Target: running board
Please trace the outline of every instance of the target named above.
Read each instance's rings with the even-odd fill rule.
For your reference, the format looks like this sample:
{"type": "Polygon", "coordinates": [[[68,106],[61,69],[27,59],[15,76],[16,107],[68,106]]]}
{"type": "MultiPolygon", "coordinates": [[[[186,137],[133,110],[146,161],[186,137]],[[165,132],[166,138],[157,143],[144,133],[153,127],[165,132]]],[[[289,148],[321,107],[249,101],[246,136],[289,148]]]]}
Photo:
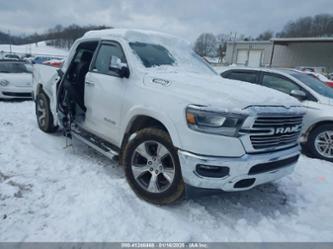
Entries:
{"type": "Polygon", "coordinates": [[[72,127],[71,132],[72,136],[76,138],[94,149],[105,156],[112,160],[116,161],[119,155],[119,151],[118,153],[115,149],[109,148],[111,147],[108,142],[107,142],[102,139],[95,137],[97,136],[91,135],[87,132],[77,127],[72,127]]]}

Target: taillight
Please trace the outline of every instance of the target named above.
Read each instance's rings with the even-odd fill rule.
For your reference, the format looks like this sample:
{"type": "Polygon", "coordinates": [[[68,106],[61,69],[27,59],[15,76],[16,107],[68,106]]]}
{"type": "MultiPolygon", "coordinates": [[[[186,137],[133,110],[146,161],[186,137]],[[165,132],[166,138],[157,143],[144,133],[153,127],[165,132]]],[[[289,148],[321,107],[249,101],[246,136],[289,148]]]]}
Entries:
{"type": "Polygon", "coordinates": [[[333,88],[333,81],[329,81],[325,83],[328,85],[328,86],[333,88]]]}

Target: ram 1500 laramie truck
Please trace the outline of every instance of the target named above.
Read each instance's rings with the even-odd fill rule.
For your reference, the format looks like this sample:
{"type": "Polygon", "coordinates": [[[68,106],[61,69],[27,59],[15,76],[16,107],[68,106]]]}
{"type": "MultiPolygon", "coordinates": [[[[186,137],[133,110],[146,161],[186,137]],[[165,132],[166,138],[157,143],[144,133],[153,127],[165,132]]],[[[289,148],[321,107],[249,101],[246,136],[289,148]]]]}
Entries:
{"type": "Polygon", "coordinates": [[[124,168],[129,184],[138,196],[152,203],[163,204],[171,203],[182,197],[186,184],[195,187],[228,191],[246,190],[258,185],[278,179],[291,173],[299,157],[299,138],[304,112],[298,101],[293,98],[274,90],[241,82],[237,86],[228,79],[223,79],[210,68],[200,57],[195,54],[187,42],[169,35],[150,31],[113,29],[101,31],[90,31],[74,43],[62,68],[56,72],[51,67],[36,65],[34,69],[34,95],[38,125],[44,132],[53,132],[60,127],[67,136],[77,138],[110,158],[117,159],[124,168]]]}

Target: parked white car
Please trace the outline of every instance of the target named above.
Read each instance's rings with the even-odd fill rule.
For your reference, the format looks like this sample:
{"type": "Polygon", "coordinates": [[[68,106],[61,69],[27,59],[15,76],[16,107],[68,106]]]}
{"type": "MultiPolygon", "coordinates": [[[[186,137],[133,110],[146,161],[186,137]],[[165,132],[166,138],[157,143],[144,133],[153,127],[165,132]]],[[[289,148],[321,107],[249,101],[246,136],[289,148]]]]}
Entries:
{"type": "Polygon", "coordinates": [[[299,102],[293,98],[273,90],[240,82],[236,89],[234,82],[222,79],[210,66],[194,53],[189,43],[169,35],[149,31],[112,29],[101,31],[91,31],[75,42],[62,68],[56,74],[54,68],[41,65],[34,65],[34,96],[36,104],[36,114],[39,127],[46,132],[52,132],[58,127],[62,127],[67,135],[79,139],[110,158],[117,158],[124,167],[128,182],[137,195],[152,203],[165,204],[173,202],[183,196],[185,184],[197,187],[230,191],[245,190],[280,178],[291,173],[300,154],[298,142],[304,111],[299,102]]]}
{"type": "Polygon", "coordinates": [[[300,100],[307,111],[307,113],[304,119],[301,141],[306,151],[307,152],[318,158],[333,161],[333,89],[328,86],[323,82],[314,77],[307,74],[309,72],[304,72],[292,69],[237,68],[233,67],[225,70],[220,74],[225,78],[239,80],[264,86],[275,89],[295,97],[300,100]]]}
{"type": "Polygon", "coordinates": [[[11,53],[7,54],[5,54],[2,59],[7,60],[13,60],[17,61],[21,59],[20,58],[18,55],[11,53]]]}
{"type": "Polygon", "coordinates": [[[24,98],[32,98],[32,75],[26,67],[25,63],[22,61],[4,60],[0,60],[0,99],[24,98]]]}

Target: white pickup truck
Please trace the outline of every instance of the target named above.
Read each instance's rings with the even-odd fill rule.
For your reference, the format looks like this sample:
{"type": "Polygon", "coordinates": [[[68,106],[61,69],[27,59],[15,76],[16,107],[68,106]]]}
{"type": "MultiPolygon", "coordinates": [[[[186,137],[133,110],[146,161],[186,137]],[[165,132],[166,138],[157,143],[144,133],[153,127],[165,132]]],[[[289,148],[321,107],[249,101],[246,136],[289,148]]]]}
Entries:
{"type": "Polygon", "coordinates": [[[234,83],[219,76],[199,57],[193,52],[189,43],[169,35],[150,31],[113,29],[101,31],[91,31],[75,42],[62,68],[56,72],[50,67],[36,65],[34,69],[34,95],[38,125],[44,132],[53,132],[59,127],[64,130],[66,136],[75,137],[112,159],[117,159],[124,168],[128,182],[137,195],[150,202],[160,204],[172,203],[182,197],[186,184],[196,187],[229,191],[246,190],[258,185],[278,179],[292,172],[299,155],[299,138],[304,112],[298,101],[274,90],[241,82],[235,87],[234,83]]]}

